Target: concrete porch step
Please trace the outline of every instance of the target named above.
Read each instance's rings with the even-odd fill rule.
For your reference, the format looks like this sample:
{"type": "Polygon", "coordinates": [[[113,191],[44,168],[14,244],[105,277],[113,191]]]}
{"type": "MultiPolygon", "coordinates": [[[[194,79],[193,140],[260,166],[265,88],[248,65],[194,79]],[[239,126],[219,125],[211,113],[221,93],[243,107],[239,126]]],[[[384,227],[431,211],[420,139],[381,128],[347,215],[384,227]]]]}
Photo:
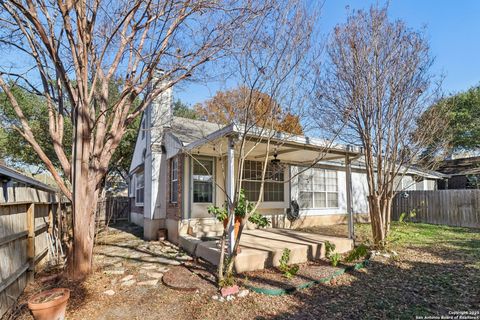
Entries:
{"type": "MultiPolygon", "coordinates": [[[[242,251],[237,257],[235,268],[238,273],[249,271],[257,270],[279,265],[279,261],[285,248],[291,249],[290,259],[290,263],[303,263],[309,260],[315,260],[325,256],[325,240],[335,244],[336,248],[336,252],[343,253],[353,249],[353,241],[346,238],[328,236],[306,233],[288,229],[257,229],[255,230],[247,230],[243,233],[240,246],[242,251]]],[[[180,246],[189,253],[217,265],[219,260],[220,254],[218,241],[202,241],[197,238],[189,236],[180,236],[180,246]]]]}
{"type": "Polygon", "coordinates": [[[223,231],[223,224],[219,223],[213,223],[209,224],[201,224],[193,226],[192,229],[191,235],[197,238],[208,237],[217,237],[222,235],[223,231]]]}

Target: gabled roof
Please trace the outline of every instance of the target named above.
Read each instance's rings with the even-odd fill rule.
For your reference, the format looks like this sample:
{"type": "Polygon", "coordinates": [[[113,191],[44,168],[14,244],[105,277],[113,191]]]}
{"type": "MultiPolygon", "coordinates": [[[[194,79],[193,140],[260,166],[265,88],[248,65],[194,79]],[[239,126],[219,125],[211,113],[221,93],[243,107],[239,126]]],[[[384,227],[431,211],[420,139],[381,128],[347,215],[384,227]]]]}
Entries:
{"type": "Polygon", "coordinates": [[[222,126],[218,124],[205,121],[189,119],[188,118],[176,117],[174,116],[172,120],[170,130],[169,132],[175,136],[184,146],[201,139],[206,137],[212,133],[222,128],[222,126]]]}

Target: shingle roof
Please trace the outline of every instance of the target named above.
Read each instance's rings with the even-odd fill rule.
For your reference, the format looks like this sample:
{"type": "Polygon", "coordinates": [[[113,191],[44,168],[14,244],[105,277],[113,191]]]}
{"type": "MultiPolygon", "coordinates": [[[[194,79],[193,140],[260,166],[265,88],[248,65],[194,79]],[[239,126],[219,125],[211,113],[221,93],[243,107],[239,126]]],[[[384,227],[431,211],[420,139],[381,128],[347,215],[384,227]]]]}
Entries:
{"type": "Polygon", "coordinates": [[[171,124],[170,132],[176,137],[185,145],[205,137],[209,134],[218,130],[222,128],[222,125],[205,121],[189,119],[180,117],[173,117],[171,124]]]}
{"type": "Polygon", "coordinates": [[[15,170],[4,165],[0,165],[0,177],[4,177],[18,181],[30,186],[36,187],[36,188],[48,191],[55,191],[55,189],[33,178],[27,176],[15,170]]]}
{"type": "Polygon", "coordinates": [[[469,157],[467,158],[462,158],[450,160],[447,160],[441,163],[437,170],[446,174],[457,175],[480,174],[480,157],[469,157]]]}

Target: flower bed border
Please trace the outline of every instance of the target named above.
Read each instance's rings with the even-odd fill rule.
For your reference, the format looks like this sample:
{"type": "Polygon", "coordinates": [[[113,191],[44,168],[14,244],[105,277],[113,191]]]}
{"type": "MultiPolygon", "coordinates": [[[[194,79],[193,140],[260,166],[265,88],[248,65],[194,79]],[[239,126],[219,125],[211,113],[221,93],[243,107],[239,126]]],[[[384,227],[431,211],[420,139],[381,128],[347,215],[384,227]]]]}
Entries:
{"type": "Polygon", "coordinates": [[[308,288],[318,284],[325,283],[329,282],[335,278],[347,272],[358,270],[364,268],[369,264],[369,260],[367,259],[362,262],[354,264],[356,265],[346,267],[335,272],[330,276],[311,281],[295,286],[283,289],[271,289],[259,287],[254,286],[246,284],[242,285],[252,291],[266,295],[277,296],[294,293],[299,290],[308,288]]]}

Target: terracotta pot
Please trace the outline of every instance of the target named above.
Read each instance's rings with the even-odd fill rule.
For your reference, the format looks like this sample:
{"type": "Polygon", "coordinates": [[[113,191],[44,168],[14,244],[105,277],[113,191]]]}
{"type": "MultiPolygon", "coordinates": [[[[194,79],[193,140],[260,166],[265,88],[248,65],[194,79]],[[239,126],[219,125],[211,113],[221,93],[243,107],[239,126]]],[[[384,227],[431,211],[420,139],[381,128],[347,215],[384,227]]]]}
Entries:
{"type": "MultiPolygon", "coordinates": [[[[239,230],[241,222],[241,217],[235,217],[234,226],[234,230],[235,238],[237,237],[239,230]]],[[[223,223],[224,228],[226,229],[228,225],[228,218],[224,220],[223,223]]]]}
{"type": "Polygon", "coordinates": [[[33,296],[28,300],[28,306],[36,320],[61,320],[65,319],[65,313],[68,300],[70,296],[70,290],[65,288],[57,288],[55,289],[47,290],[33,296]],[[55,294],[61,295],[53,300],[51,300],[44,302],[36,302],[43,298],[55,294]]]}

